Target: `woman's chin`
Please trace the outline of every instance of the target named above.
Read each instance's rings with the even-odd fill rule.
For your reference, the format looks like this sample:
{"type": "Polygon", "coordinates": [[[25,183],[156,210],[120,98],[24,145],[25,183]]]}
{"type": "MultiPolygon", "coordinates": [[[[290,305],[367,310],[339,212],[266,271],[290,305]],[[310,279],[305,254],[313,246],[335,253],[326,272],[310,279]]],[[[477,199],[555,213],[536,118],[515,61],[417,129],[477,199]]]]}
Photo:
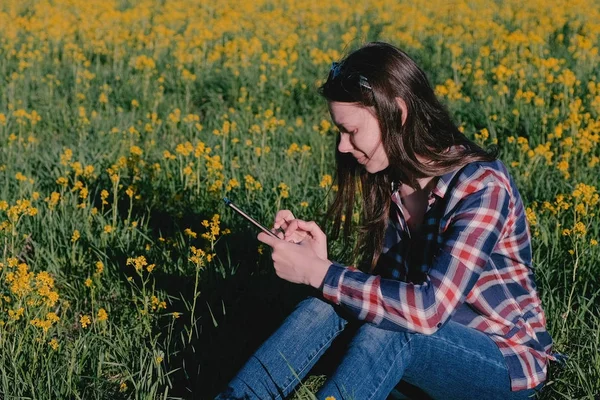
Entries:
{"type": "Polygon", "coordinates": [[[375,174],[384,170],[386,168],[378,164],[377,165],[371,162],[366,162],[368,163],[363,164],[363,166],[367,172],[368,172],[371,174],[375,174]]]}

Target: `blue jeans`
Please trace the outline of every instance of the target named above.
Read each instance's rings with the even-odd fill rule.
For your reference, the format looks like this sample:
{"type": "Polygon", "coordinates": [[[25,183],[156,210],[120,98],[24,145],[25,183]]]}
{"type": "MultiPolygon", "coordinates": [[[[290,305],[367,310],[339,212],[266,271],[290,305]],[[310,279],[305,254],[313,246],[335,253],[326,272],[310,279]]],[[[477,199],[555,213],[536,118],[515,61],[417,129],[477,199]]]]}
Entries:
{"type": "MultiPolygon", "coordinates": [[[[433,335],[426,335],[404,331],[383,330],[367,323],[362,323],[351,340],[340,364],[317,393],[318,400],[333,395],[336,400],[347,399],[363,400],[386,399],[401,380],[419,388],[433,399],[525,399],[531,397],[543,384],[536,389],[511,392],[508,372],[502,355],[496,344],[485,334],[450,320],[433,335]]],[[[218,395],[216,399],[282,399],[289,395],[311,369],[337,336],[343,331],[348,322],[339,308],[315,297],[309,297],[301,302],[274,334],[266,340],[232,380],[224,392],[218,395]]]]}

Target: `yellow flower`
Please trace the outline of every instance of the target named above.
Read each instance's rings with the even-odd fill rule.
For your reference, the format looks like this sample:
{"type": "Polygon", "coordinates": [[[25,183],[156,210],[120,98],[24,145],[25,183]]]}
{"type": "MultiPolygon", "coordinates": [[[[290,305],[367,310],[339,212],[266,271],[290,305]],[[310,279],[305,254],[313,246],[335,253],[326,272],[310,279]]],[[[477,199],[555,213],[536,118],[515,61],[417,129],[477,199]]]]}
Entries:
{"type": "Polygon", "coordinates": [[[308,207],[309,203],[305,201],[302,201],[300,204],[300,206],[304,208],[308,207]]]}
{"type": "Polygon", "coordinates": [[[91,279],[89,278],[87,278],[84,283],[86,287],[91,288],[93,283],[91,279]]]}
{"type": "Polygon", "coordinates": [[[289,196],[289,187],[286,183],[282,182],[278,185],[278,187],[280,191],[280,196],[283,198],[288,198],[289,196]]]}
{"type": "Polygon", "coordinates": [[[59,341],[58,343],[57,339],[53,338],[48,343],[49,346],[55,351],[57,350],[59,346],[59,341]]]}
{"type": "Polygon", "coordinates": [[[46,316],[46,319],[52,323],[55,323],[59,321],[61,319],[55,314],[57,313],[52,312],[48,312],[46,316]]]}
{"type": "Polygon", "coordinates": [[[586,234],[587,230],[585,224],[584,224],[581,222],[577,222],[573,227],[573,232],[574,234],[582,236],[586,234]]]}
{"type": "Polygon", "coordinates": [[[127,389],[128,388],[126,383],[125,382],[121,382],[119,389],[120,392],[125,392],[127,389]]]}
{"type": "Polygon", "coordinates": [[[21,307],[16,310],[10,309],[8,312],[10,318],[16,321],[19,320],[24,313],[24,309],[25,308],[21,307]]]}
{"type": "Polygon", "coordinates": [[[80,318],[80,323],[82,328],[86,328],[91,322],[91,320],[89,316],[87,315],[82,315],[80,318]]]}
{"type": "Polygon", "coordinates": [[[105,309],[104,308],[100,308],[98,311],[97,316],[97,320],[100,321],[105,321],[108,319],[108,315],[105,309]]]}
{"type": "Polygon", "coordinates": [[[71,238],[71,242],[76,242],[80,237],[80,232],[78,230],[74,230],[71,238]]]}
{"type": "Polygon", "coordinates": [[[56,182],[58,185],[66,187],[68,184],[68,179],[66,177],[60,176],[62,177],[57,178],[56,182]]]}
{"type": "Polygon", "coordinates": [[[109,192],[107,190],[103,189],[101,192],[100,196],[101,196],[102,205],[106,205],[109,203],[106,200],[108,197],[109,196],[109,192]]]}
{"type": "Polygon", "coordinates": [[[535,226],[537,223],[537,217],[534,211],[529,207],[527,207],[526,210],[526,218],[529,223],[531,226],[535,226]]]}
{"type": "Polygon", "coordinates": [[[324,175],[320,183],[320,187],[323,188],[325,188],[331,185],[333,181],[333,179],[331,175],[325,174],[327,175],[324,175]]]}
{"type": "Polygon", "coordinates": [[[134,156],[138,156],[138,157],[142,156],[143,152],[143,151],[139,146],[135,146],[135,145],[130,147],[130,153],[134,156]]]}
{"type": "Polygon", "coordinates": [[[163,357],[159,355],[159,357],[158,355],[155,359],[156,364],[160,364],[163,360],[163,357]]]}
{"type": "Polygon", "coordinates": [[[184,231],[184,233],[188,236],[192,238],[196,238],[197,237],[197,233],[193,231],[189,228],[186,228],[184,231]]]}
{"type": "Polygon", "coordinates": [[[106,225],[104,228],[104,233],[109,234],[113,231],[113,227],[110,225],[106,225]]]}
{"type": "Polygon", "coordinates": [[[104,269],[104,265],[102,261],[97,261],[95,265],[96,269],[96,275],[101,275],[104,269]]]}

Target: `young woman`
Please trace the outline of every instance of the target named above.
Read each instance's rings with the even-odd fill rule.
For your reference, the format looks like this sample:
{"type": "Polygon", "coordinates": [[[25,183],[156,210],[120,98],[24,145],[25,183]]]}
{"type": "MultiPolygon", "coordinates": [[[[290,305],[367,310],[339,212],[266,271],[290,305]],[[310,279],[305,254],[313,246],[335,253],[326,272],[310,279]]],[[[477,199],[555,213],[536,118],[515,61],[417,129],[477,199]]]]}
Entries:
{"type": "Polygon", "coordinates": [[[359,324],[339,366],[316,395],[320,399],[385,399],[401,380],[421,389],[422,393],[434,399],[525,399],[543,387],[552,344],[532,273],[530,235],[521,197],[504,165],[465,137],[455,126],[444,107],[439,103],[423,71],[402,51],[386,43],[369,43],[334,65],[320,93],[327,99],[331,117],[340,132],[336,151],[338,192],[328,214],[334,218],[334,234],[348,235],[357,193],[361,198],[361,233],[358,253],[370,256],[366,272],[328,260],[326,235],[315,223],[296,219],[289,210],[278,211],[273,228],[286,230],[279,240],[260,233],[257,238],[271,247],[275,272],[284,280],[316,287],[323,295],[303,300],[279,329],[262,345],[232,381],[219,398],[286,398],[348,324],[359,324]]]}

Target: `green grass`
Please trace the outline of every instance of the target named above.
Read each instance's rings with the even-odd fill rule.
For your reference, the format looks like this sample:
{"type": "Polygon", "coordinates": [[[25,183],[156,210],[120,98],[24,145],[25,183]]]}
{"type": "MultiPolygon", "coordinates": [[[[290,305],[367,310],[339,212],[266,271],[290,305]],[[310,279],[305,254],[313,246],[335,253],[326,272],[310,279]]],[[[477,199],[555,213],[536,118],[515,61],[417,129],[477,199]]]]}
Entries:
{"type": "MultiPolygon", "coordinates": [[[[455,3],[337,2],[309,5],[292,2],[114,2],[58,0],[52,3],[8,1],[0,5],[0,241],[0,395],[5,398],[210,398],[216,394],[307,291],[275,277],[268,251],[258,246],[255,230],[223,205],[224,195],[268,225],[278,209],[288,208],[301,218],[319,220],[326,231],[331,226],[321,218],[332,196],[326,175],[333,175],[333,155],[336,133],[329,123],[326,105],[315,91],[334,61],[365,40],[385,39],[405,49],[423,67],[465,134],[486,146],[497,144],[530,210],[536,280],[556,350],[570,357],[563,368],[551,363],[543,399],[595,399],[600,393],[600,270],[598,179],[600,172],[600,88],[598,11],[593,1],[576,6],[566,3],[475,2],[455,3]],[[49,311],[60,317],[45,330],[30,321],[47,321],[49,311]],[[128,258],[146,257],[137,270],[128,258]],[[97,318],[102,307],[109,319],[97,318]],[[46,270],[54,281],[43,281],[46,270]]],[[[316,372],[294,398],[310,398],[324,379],[316,372]]],[[[330,246],[330,257],[344,263],[354,262],[337,241],[330,246]]]]}

